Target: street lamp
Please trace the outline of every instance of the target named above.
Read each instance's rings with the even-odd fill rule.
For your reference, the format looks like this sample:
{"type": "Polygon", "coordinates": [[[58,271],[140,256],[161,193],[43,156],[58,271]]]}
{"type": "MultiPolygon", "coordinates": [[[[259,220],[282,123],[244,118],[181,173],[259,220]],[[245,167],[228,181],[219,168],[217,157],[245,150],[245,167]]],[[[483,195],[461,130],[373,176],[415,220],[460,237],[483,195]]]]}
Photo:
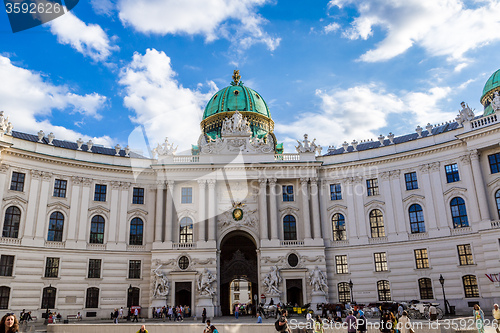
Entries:
{"type": "Polygon", "coordinates": [[[353,294],[353,283],[351,279],[350,278],[349,283],[351,298],[351,303],[354,303],[353,294]]]}
{"type": "Polygon", "coordinates": [[[127,300],[129,311],[128,309],[127,321],[130,321],[131,307],[132,303],[131,294],[132,294],[133,288],[130,283],[128,290],[128,295],[127,300]]]}
{"type": "Polygon", "coordinates": [[[439,281],[442,286],[443,295],[445,308],[445,315],[449,315],[448,304],[447,300],[446,299],[444,288],[444,284],[445,280],[441,273],[440,276],[439,281]]]}

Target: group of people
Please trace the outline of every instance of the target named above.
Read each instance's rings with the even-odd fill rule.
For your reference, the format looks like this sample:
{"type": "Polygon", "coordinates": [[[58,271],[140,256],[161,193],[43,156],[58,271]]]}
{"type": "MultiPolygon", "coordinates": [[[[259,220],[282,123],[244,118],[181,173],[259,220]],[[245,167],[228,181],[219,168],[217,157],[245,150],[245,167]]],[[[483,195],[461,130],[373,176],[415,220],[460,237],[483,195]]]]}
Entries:
{"type": "Polygon", "coordinates": [[[154,308],[154,306],[152,310],[153,318],[160,318],[172,320],[177,321],[183,321],[183,319],[187,317],[191,317],[191,309],[188,304],[184,306],[180,305],[175,307],[173,306],[171,307],[167,305],[162,307],[154,308]]]}
{"type": "MultiPolygon", "coordinates": [[[[124,311],[122,306],[120,309],[116,308],[111,313],[111,318],[115,324],[118,324],[118,320],[123,318],[123,315],[124,311]]],[[[130,310],[127,317],[129,318],[133,315],[132,322],[138,322],[138,318],[139,312],[138,308],[134,308],[133,310],[130,310]]],[[[80,313],[77,314],[80,315],[80,313]]]]}
{"type": "Polygon", "coordinates": [[[20,314],[19,319],[20,324],[21,323],[28,322],[33,320],[32,316],[31,315],[31,311],[26,311],[24,308],[20,314]]]}

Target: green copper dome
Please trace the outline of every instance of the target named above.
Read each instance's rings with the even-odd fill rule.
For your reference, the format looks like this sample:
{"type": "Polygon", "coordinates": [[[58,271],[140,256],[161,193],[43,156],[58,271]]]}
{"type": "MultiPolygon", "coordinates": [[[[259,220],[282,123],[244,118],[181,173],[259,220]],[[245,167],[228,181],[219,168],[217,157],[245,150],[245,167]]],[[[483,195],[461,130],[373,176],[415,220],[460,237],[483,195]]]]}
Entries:
{"type": "Polygon", "coordinates": [[[271,118],[271,116],[267,105],[259,93],[252,89],[245,86],[240,82],[236,85],[231,85],[220,90],[211,98],[206,107],[203,116],[203,120],[218,113],[237,111],[245,111],[258,113],[266,117],[271,118]]]}
{"type": "Polygon", "coordinates": [[[493,109],[490,104],[494,96],[494,91],[500,91],[500,69],[491,75],[485,84],[481,98],[481,103],[484,107],[484,115],[487,115],[493,113],[493,109]]]}

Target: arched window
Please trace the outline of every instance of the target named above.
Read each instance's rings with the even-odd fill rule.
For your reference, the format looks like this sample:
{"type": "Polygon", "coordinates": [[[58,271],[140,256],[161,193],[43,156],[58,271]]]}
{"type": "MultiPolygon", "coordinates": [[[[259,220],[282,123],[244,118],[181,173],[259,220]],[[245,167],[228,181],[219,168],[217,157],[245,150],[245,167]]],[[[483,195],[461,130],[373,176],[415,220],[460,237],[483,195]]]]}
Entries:
{"type": "Polygon", "coordinates": [[[499,189],[496,193],[495,197],[496,199],[496,204],[499,217],[500,219],[500,191],[499,189]]]}
{"type": "Polygon", "coordinates": [[[130,239],[129,241],[130,245],[143,245],[143,222],[139,217],[138,219],[137,217],[132,219],[130,227],[130,239]]]}
{"type": "Polygon", "coordinates": [[[411,233],[421,233],[425,232],[425,228],[423,211],[421,206],[418,204],[414,204],[410,206],[409,211],[409,217],[410,221],[411,233]]]}
{"type": "Polygon", "coordinates": [[[1,286],[0,289],[0,309],[9,309],[10,288],[6,286],[1,286]]]}
{"type": "Polygon", "coordinates": [[[192,243],[193,241],[193,223],[191,218],[187,217],[183,217],[180,222],[180,238],[179,242],[182,243],[192,243]]]}
{"type": "Polygon", "coordinates": [[[105,221],[103,217],[99,215],[97,215],[92,218],[91,222],[90,243],[98,244],[102,244],[104,243],[104,239],[105,221]]]}
{"type": "Polygon", "coordinates": [[[476,276],[472,275],[466,275],[462,277],[464,292],[466,298],[477,298],[479,297],[479,293],[478,288],[476,276]]]}
{"type": "Polygon", "coordinates": [[[351,302],[351,289],[350,291],[349,283],[345,282],[342,282],[338,283],[338,288],[339,302],[344,303],[351,302]]]}
{"type": "Polygon", "coordinates": [[[453,223],[454,228],[468,227],[469,226],[466,209],[465,202],[462,198],[458,197],[456,197],[451,200],[450,204],[453,223]]]}
{"type": "Polygon", "coordinates": [[[5,215],[3,230],[2,237],[14,238],[18,238],[19,229],[21,214],[21,212],[19,208],[15,206],[10,206],[12,207],[7,208],[5,215]]]}
{"type": "Polygon", "coordinates": [[[378,209],[375,209],[371,211],[369,215],[371,231],[371,236],[372,238],[381,237],[385,237],[385,232],[383,218],[382,212],[378,209]]]}
{"type": "Polygon", "coordinates": [[[389,281],[385,280],[379,280],[381,281],[377,281],[377,285],[378,295],[379,301],[390,301],[391,299],[390,288],[389,281]]]}
{"type": "Polygon", "coordinates": [[[286,215],[283,219],[283,232],[284,240],[296,240],[297,238],[296,225],[296,220],[294,216],[290,215],[286,215]]]}
{"type": "Polygon", "coordinates": [[[43,287],[43,292],[41,308],[44,309],[54,309],[55,307],[56,293],[57,289],[54,287],[45,287],[44,289],[43,287]]]}
{"type": "Polygon", "coordinates": [[[53,212],[50,217],[47,241],[53,241],[62,242],[63,234],[64,221],[64,217],[62,213],[60,212],[53,212]]]}
{"type": "Polygon", "coordinates": [[[420,295],[420,299],[433,299],[434,297],[433,295],[432,282],[430,278],[422,278],[418,280],[420,295]]]}
{"type": "Polygon", "coordinates": [[[93,287],[91,287],[87,289],[86,296],[86,308],[98,308],[99,300],[99,288],[93,287]]]}
{"type": "Polygon", "coordinates": [[[345,219],[343,215],[339,213],[337,213],[333,215],[332,220],[333,234],[333,238],[335,241],[342,240],[346,240],[346,236],[345,219]]]}

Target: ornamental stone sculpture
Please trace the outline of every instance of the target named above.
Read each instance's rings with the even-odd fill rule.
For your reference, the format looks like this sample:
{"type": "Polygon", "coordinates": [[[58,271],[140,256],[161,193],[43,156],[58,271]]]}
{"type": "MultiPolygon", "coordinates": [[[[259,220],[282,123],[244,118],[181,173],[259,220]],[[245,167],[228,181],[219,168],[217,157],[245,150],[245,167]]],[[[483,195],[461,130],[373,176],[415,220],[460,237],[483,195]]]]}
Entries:
{"type": "Polygon", "coordinates": [[[206,268],[205,267],[201,275],[199,276],[197,284],[198,290],[201,296],[202,295],[209,296],[213,296],[215,292],[211,285],[216,279],[214,275],[206,268]]]}
{"type": "Polygon", "coordinates": [[[298,139],[297,141],[299,145],[295,147],[298,153],[308,153],[312,152],[313,153],[317,151],[320,155],[322,148],[322,147],[318,145],[315,144],[315,140],[314,138],[312,142],[308,140],[308,135],[304,133],[304,139],[301,143],[298,139]]]}
{"type": "Polygon", "coordinates": [[[170,144],[168,140],[168,137],[166,137],[164,142],[162,145],[158,144],[158,145],[154,150],[155,155],[157,154],[158,156],[171,155],[175,155],[175,153],[177,150],[178,146],[174,148],[174,143],[170,144]]]}
{"type": "Polygon", "coordinates": [[[328,289],[327,280],[326,275],[317,267],[319,266],[315,266],[315,269],[310,272],[309,275],[309,282],[312,287],[314,292],[322,292],[326,294],[328,289]]]}
{"type": "Polygon", "coordinates": [[[282,279],[279,273],[279,269],[276,264],[276,266],[271,267],[269,272],[265,277],[263,282],[267,289],[267,293],[272,294],[278,294],[280,293],[279,286],[280,282],[281,283],[282,279]]]}
{"type": "Polygon", "coordinates": [[[494,96],[494,97],[491,103],[492,107],[495,112],[499,110],[500,110],[500,95],[498,91],[495,91],[494,96]]]}
{"type": "Polygon", "coordinates": [[[226,118],[223,123],[221,131],[221,134],[227,136],[235,135],[238,136],[242,135],[246,136],[251,134],[250,126],[246,118],[244,118],[237,110],[230,118],[226,118]]]}
{"type": "Polygon", "coordinates": [[[168,295],[169,293],[169,282],[167,277],[164,273],[159,271],[159,270],[162,266],[162,264],[161,264],[154,270],[153,271],[155,275],[154,278],[154,284],[153,295],[155,298],[160,297],[164,297],[168,295]]]}
{"type": "Polygon", "coordinates": [[[460,110],[459,115],[462,121],[469,121],[473,119],[475,115],[474,114],[473,110],[471,110],[469,106],[465,102],[461,102],[462,110],[460,110]]]}

